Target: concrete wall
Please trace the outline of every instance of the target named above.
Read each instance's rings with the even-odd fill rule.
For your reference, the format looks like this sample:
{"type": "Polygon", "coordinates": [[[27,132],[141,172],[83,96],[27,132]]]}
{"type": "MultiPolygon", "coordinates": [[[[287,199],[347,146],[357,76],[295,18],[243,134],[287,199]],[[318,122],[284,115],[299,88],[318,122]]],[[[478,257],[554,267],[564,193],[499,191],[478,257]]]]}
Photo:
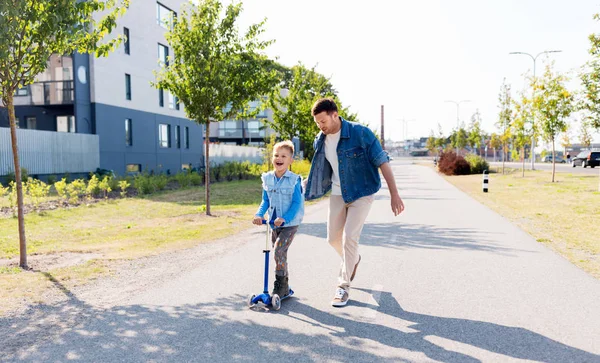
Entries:
{"type": "Polygon", "coordinates": [[[263,159],[263,150],[255,147],[218,144],[211,144],[209,147],[209,161],[211,165],[219,165],[229,161],[234,161],[238,162],[249,161],[252,163],[262,163],[263,159]]]}

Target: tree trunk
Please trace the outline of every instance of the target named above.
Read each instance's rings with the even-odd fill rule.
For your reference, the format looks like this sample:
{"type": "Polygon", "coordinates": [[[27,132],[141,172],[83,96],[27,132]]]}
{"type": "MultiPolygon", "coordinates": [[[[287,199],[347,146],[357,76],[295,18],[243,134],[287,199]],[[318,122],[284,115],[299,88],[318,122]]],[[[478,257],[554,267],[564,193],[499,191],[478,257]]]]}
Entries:
{"type": "Polygon", "coordinates": [[[521,149],[522,153],[522,176],[524,179],[525,175],[525,148],[524,145],[521,149]]]}
{"type": "Polygon", "coordinates": [[[553,138],[552,141],[552,182],[555,182],[555,142],[553,138]]]}
{"type": "Polygon", "coordinates": [[[12,93],[6,97],[6,104],[8,112],[10,128],[12,147],[15,174],[17,193],[18,223],[20,248],[20,259],[19,266],[24,269],[27,268],[27,258],[26,239],[24,219],[23,196],[23,191],[21,177],[21,170],[18,152],[15,117],[15,113],[12,93]]]}
{"type": "Polygon", "coordinates": [[[502,173],[504,176],[505,170],[505,161],[507,153],[505,144],[504,146],[503,144],[502,149],[503,156],[502,163],[502,173]]]}
{"type": "Polygon", "coordinates": [[[206,126],[205,137],[205,195],[206,215],[211,215],[210,210],[210,172],[209,153],[209,149],[210,141],[209,137],[210,133],[210,120],[207,120],[206,126]]]}

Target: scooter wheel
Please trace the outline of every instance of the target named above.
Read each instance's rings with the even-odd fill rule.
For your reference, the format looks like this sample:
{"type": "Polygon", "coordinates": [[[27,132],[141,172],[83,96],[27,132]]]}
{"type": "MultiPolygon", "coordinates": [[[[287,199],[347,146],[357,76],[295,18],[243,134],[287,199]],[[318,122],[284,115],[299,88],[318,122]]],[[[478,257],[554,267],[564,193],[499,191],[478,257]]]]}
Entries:
{"type": "Polygon", "coordinates": [[[274,294],[272,297],[272,299],[271,304],[274,310],[279,310],[281,306],[281,299],[278,294],[274,294]]]}
{"type": "Polygon", "coordinates": [[[249,297],[247,301],[248,307],[250,307],[250,308],[256,305],[252,302],[253,300],[256,296],[254,294],[250,296],[249,297]]]}

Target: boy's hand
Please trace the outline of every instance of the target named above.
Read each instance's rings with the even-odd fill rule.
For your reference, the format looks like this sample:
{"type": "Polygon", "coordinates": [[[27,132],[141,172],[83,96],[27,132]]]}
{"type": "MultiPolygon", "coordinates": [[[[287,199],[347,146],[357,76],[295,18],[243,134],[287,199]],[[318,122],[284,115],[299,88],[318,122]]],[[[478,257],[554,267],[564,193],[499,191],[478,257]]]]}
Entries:
{"type": "Polygon", "coordinates": [[[263,218],[259,216],[254,216],[252,223],[256,225],[262,225],[262,222],[263,218]]]}
{"type": "Polygon", "coordinates": [[[278,227],[279,227],[285,223],[285,219],[281,218],[277,218],[274,222],[274,225],[278,227]]]}

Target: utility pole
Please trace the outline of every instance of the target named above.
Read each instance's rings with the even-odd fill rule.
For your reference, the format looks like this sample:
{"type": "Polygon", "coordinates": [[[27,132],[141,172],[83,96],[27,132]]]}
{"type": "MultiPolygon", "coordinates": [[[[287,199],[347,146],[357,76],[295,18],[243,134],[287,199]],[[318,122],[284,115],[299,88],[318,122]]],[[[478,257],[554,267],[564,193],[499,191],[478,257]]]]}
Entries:
{"type": "Polygon", "coordinates": [[[383,150],[385,150],[385,142],[384,123],[384,105],[381,105],[381,142],[383,150]]]}

